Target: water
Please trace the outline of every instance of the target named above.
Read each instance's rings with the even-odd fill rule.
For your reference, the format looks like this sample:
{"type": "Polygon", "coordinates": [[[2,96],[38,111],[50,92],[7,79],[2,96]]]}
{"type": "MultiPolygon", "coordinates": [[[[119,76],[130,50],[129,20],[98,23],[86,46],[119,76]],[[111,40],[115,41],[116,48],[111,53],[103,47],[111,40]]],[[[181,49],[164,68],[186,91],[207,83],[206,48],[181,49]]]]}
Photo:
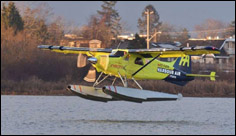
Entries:
{"type": "Polygon", "coordinates": [[[106,103],[90,101],[74,96],[1,96],[1,134],[18,134],[22,135],[27,134],[95,134],[99,135],[108,134],[145,134],[153,134],[157,135],[170,134],[183,134],[187,135],[192,134],[215,134],[219,135],[224,134],[228,134],[235,135],[235,98],[184,98],[180,101],[158,102],[137,103],[125,102],[110,102],[106,103]]]}

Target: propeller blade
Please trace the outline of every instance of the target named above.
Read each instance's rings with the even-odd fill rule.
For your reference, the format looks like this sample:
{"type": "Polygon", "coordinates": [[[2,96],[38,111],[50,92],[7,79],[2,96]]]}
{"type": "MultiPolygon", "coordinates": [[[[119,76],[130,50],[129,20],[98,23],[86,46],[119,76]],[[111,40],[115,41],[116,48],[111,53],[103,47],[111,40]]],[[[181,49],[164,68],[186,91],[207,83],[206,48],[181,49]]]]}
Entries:
{"type": "Polygon", "coordinates": [[[96,72],[95,68],[91,66],[91,67],[88,73],[84,78],[85,81],[90,82],[95,82],[96,78],[96,72]]]}
{"type": "Polygon", "coordinates": [[[78,57],[77,62],[77,66],[78,68],[85,67],[87,63],[87,55],[79,54],[78,57]]]}

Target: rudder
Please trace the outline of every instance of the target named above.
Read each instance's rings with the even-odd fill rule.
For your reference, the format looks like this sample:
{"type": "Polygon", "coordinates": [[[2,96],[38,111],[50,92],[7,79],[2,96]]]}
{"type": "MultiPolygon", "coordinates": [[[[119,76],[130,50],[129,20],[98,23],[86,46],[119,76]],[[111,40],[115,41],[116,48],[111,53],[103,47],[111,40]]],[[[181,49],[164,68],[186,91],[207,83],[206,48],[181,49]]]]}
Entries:
{"type": "Polygon", "coordinates": [[[175,63],[174,64],[174,68],[181,71],[188,73],[191,73],[191,56],[187,55],[183,57],[179,57],[177,58],[175,63]]]}

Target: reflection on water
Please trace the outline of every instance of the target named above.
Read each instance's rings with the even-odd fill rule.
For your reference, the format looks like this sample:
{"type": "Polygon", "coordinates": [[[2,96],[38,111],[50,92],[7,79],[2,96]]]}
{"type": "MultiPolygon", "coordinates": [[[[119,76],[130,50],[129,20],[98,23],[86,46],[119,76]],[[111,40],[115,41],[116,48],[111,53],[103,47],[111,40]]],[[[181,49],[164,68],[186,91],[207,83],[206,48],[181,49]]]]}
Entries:
{"type": "Polygon", "coordinates": [[[160,124],[158,125],[165,124],[176,124],[187,125],[191,124],[200,125],[202,124],[203,126],[203,123],[190,121],[153,121],[137,120],[88,120],[83,119],[79,120],[68,120],[64,122],[74,122],[89,123],[102,123],[100,124],[107,123],[118,123],[133,124],[160,124]]]}
{"type": "Polygon", "coordinates": [[[107,134],[135,134],[144,135],[148,134],[163,135],[182,134],[186,135],[199,134],[203,135],[207,134],[218,135],[228,134],[235,135],[235,98],[184,98],[180,101],[162,102],[151,102],[139,104],[128,102],[115,102],[103,103],[95,102],[79,98],[80,97],[50,96],[1,96],[1,133],[4,134],[61,134],[67,135],[80,134],[102,135],[107,134]]]}

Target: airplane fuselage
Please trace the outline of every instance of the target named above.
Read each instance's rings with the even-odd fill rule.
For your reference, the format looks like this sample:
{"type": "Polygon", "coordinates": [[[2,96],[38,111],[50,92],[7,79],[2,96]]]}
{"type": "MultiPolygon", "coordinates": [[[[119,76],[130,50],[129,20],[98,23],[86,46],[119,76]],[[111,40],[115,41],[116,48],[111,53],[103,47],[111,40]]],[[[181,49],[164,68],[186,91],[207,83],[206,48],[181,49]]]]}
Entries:
{"type": "MultiPolygon", "coordinates": [[[[177,60],[175,60],[171,62],[167,62],[161,61],[156,59],[148,65],[143,69],[133,76],[133,74],[147,63],[153,59],[153,57],[149,56],[142,56],[138,54],[123,54],[119,55],[102,55],[96,56],[97,62],[97,63],[93,65],[97,70],[98,72],[102,72],[106,74],[114,76],[119,77],[119,74],[124,77],[126,77],[129,79],[134,78],[138,80],[141,79],[165,80],[170,81],[189,81],[194,80],[192,79],[194,78],[185,76],[186,72],[183,71],[175,68],[174,66],[177,60]]],[[[177,62],[178,64],[176,65],[184,65],[189,66],[189,63],[177,62]]]]}

